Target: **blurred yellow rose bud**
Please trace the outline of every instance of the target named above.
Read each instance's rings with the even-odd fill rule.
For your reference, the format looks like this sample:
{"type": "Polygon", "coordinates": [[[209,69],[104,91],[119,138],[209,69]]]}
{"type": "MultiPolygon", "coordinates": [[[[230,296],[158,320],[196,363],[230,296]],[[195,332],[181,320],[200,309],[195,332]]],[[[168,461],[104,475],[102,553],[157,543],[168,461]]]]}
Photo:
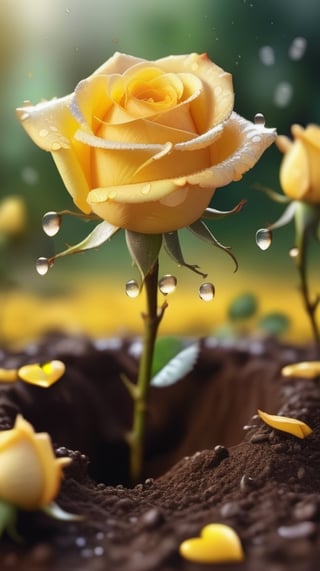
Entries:
{"type": "Polygon", "coordinates": [[[116,227],[145,234],[157,234],[173,231],[191,224],[202,216],[216,189],[242,177],[243,173],[253,167],[264,151],[274,141],[275,131],[264,127],[263,122],[251,123],[233,112],[234,96],[231,76],[211,61],[206,54],[174,55],[151,61],[116,52],[111,58],[90,76],[78,84],[72,94],[33,106],[28,105],[17,110],[18,116],[28,134],[38,146],[51,153],[66,187],[78,208],[85,213],[92,212],[116,227]]]}
{"type": "Polygon", "coordinates": [[[293,125],[291,130],[292,132],[293,140],[283,136],[277,137],[276,143],[280,151],[284,153],[284,157],[280,169],[280,184],[285,194],[294,200],[312,203],[320,203],[320,127],[311,123],[305,129],[298,125],[293,125]]]}
{"type": "Polygon", "coordinates": [[[8,236],[15,236],[21,234],[25,230],[26,222],[26,211],[25,204],[22,198],[18,196],[9,196],[0,201],[0,234],[8,236]]]}
{"type": "Polygon", "coordinates": [[[54,499],[58,493],[62,476],[62,468],[72,461],[68,458],[61,458],[57,459],[54,455],[49,435],[45,433],[35,433],[32,426],[18,414],[14,427],[10,430],[0,431],[0,500],[21,509],[28,510],[35,510],[48,506],[54,499]]]}

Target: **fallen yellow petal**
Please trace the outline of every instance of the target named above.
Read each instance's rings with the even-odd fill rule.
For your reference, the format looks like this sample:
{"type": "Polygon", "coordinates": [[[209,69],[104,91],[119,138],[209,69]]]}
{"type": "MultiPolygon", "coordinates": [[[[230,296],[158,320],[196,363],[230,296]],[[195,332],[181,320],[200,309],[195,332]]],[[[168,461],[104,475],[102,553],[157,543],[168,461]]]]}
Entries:
{"type": "Polygon", "coordinates": [[[6,383],[15,382],[18,380],[18,370],[16,369],[10,369],[0,368],[0,382],[6,383]]]}
{"type": "Polygon", "coordinates": [[[182,542],[179,549],[180,553],[184,558],[197,563],[217,563],[240,562],[244,561],[244,555],[240,540],[238,536],[234,530],[225,524],[209,524],[202,529],[200,537],[196,537],[188,539],[182,542]]]}
{"type": "Polygon", "coordinates": [[[278,430],[289,433],[297,437],[302,439],[311,434],[312,430],[308,425],[300,420],[288,417],[277,415],[271,415],[262,411],[258,409],[258,414],[261,419],[268,425],[278,430]]]}
{"type": "Polygon", "coordinates": [[[41,365],[39,364],[34,364],[26,365],[22,367],[18,370],[18,374],[21,379],[26,382],[32,384],[46,388],[51,386],[61,378],[65,371],[65,366],[63,362],[58,360],[54,360],[41,365]]]}
{"type": "Polygon", "coordinates": [[[300,377],[308,379],[313,379],[320,376],[320,361],[311,361],[309,362],[301,362],[289,365],[282,368],[281,373],[284,377],[300,377]]]}

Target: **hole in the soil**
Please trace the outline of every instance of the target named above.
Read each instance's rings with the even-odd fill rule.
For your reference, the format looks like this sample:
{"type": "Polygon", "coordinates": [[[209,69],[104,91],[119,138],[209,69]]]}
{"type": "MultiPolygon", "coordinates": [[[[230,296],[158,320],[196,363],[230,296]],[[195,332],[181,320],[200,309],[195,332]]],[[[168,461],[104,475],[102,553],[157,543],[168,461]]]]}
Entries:
{"type": "MultiPolygon", "coordinates": [[[[154,388],[150,391],[149,424],[146,446],[146,460],[142,478],[155,477],[163,473],[179,460],[201,449],[212,448],[218,444],[229,446],[239,443],[245,436],[243,429],[259,407],[272,412],[277,410],[280,403],[279,371],[283,363],[279,363],[279,355],[272,355],[264,349],[258,354],[249,352],[249,344],[246,349],[233,347],[202,348],[200,357],[194,371],[181,381],[172,386],[162,389],[154,388]]],[[[48,431],[56,445],[80,451],[90,458],[89,470],[95,481],[110,484],[128,484],[128,450],[124,440],[124,433],[130,428],[131,404],[129,396],[120,379],[120,373],[125,373],[134,380],[137,370],[137,360],[128,352],[129,344],[124,342],[118,348],[97,348],[87,341],[82,343],[81,351],[76,354],[74,349],[68,353],[66,340],[57,337],[37,348],[35,355],[19,355],[22,363],[59,358],[66,363],[66,373],[63,379],[47,390],[20,383],[2,391],[6,399],[10,399],[38,431],[48,431]]]]}

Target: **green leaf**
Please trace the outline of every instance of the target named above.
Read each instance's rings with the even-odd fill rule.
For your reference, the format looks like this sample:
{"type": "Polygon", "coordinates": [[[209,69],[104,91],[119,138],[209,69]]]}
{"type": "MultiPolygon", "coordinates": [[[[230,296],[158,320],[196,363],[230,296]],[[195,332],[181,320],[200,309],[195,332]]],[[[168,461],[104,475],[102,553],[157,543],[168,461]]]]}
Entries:
{"type": "Polygon", "coordinates": [[[61,508],[54,502],[53,502],[48,505],[43,507],[42,510],[45,514],[55,519],[63,521],[82,521],[84,518],[84,516],[70,513],[65,511],[61,508]]]}
{"type": "Polygon", "coordinates": [[[148,275],[154,266],[158,258],[162,243],[162,234],[144,234],[126,230],[125,234],[127,246],[134,265],[136,265],[142,277],[142,281],[148,275]]]}
{"type": "Polygon", "coordinates": [[[205,279],[207,275],[199,270],[199,266],[195,264],[187,264],[183,256],[177,231],[172,232],[163,234],[164,243],[164,247],[170,257],[180,266],[186,267],[192,271],[200,275],[205,279]]]}
{"type": "Polygon", "coordinates": [[[174,384],[183,378],[193,369],[198,357],[200,349],[199,343],[196,343],[184,349],[169,361],[151,380],[150,385],[154,387],[167,387],[174,384]]]}
{"type": "Polygon", "coordinates": [[[49,259],[49,263],[53,263],[57,259],[69,255],[73,254],[80,253],[87,250],[96,248],[98,247],[110,239],[119,229],[119,228],[108,223],[104,221],[96,226],[90,234],[83,240],[77,244],[69,247],[65,250],[57,254],[49,259]]]}
{"type": "Polygon", "coordinates": [[[285,331],[289,329],[290,325],[290,319],[284,314],[275,312],[267,315],[260,319],[259,324],[259,328],[264,331],[268,335],[277,337],[284,333],[285,331]]]}
{"type": "Polygon", "coordinates": [[[183,343],[181,339],[176,337],[171,337],[161,337],[156,340],[153,358],[152,367],[152,371],[151,375],[152,377],[156,375],[173,357],[177,355],[182,348],[183,347],[183,343]]]}
{"type": "Polygon", "coordinates": [[[286,225],[293,219],[297,209],[298,202],[294,201],[292,201],[286,208],[278,220],[272,224],[267,226],[268,231],[269,230],[273,230],[282,227],[286,225]]]}
{"type": "Polygon", "coordinates": [[[235,264],[235,271],[237,271],[238,267],[237,261],[235,257],[228,246],[225,246],[219,242],[211,232],[208,227],[203,221],[199,219],[188,227],[188,231],[189,230],[198,237],[204,240],[227,253],[233,260],[235,264]]]}
{"type": "Polygon", "coordinates": [[[230,321],[236,321],[252,317],[256,313],[258,305],[257,299],[255,295],[250,293],[245,293],[235,298],[231,303],[229,307],[228,313],[230,321]]]}

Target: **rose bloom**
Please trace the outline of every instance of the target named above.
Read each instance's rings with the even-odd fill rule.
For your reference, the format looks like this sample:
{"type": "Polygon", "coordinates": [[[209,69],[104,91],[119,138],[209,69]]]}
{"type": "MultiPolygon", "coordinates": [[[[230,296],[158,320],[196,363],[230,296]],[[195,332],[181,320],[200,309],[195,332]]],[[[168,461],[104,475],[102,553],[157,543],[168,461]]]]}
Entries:
{"type": "Polygon", "coordinates": [[[88,214],[92,212],[115,226],[143,233],[159,233],[172,231],[191,224],[203,214],[217,188],[238,179],[253,166],[275,137],[275,131],[249,122],[233,112],[234,98],[231,76],[209,60],[206,54],[177,55],[150,61],[116,52],[111,58],[89,77],[78,84],[73,93],[65,97],[18,109],[18,115],[25,129],[35,143],[45,150],[51,152],[64,183],[78,208],[88,214]]]}
{"type": "Polygon", "coordinates": [[[302,201],[310,203],[320,203],[320,127],[311,123],[305,129],[299,125],[293,125],[291,131],[292,131],[293,141],[285,136],[277,136],[276,143],[279,149],[285,154],[280,168],[280,184],[285,194],[294,200],[302,201]]]}
{"type": "Polygon", "coordinates": [[[71,462],[70,458],[56,458],[53,452],[49,435],[45,433],[35,433],[32,426],[18,414],[13,430],[0,431],[0,499],[21,509],[30,510],[40,509],[51,503],[58,493],[62,476],[62,468],[71,462]]]}

